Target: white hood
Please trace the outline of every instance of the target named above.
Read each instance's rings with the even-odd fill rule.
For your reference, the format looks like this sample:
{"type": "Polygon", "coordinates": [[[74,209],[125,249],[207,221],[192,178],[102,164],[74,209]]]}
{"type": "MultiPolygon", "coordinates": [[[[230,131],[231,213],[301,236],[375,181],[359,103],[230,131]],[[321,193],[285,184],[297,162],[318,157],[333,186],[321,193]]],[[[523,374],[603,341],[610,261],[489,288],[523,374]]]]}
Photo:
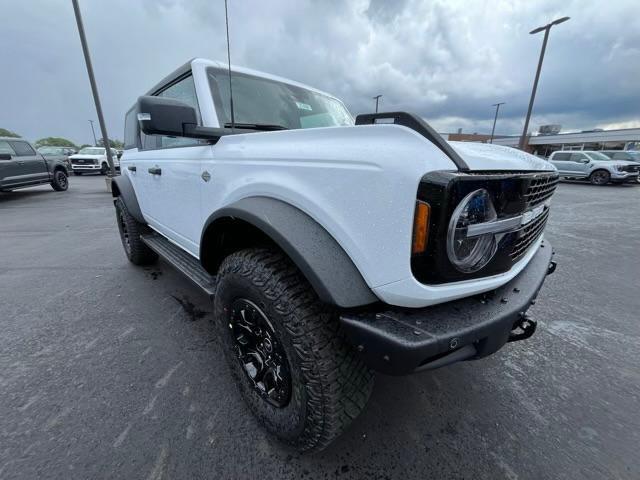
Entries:
{"type": "Polygon", "coordinates": [[[471,142],[459,142],[451,141],[450,144],[455,150],[465,161],[472,170],[484,170],[521,171],[541,170],[552,171],[557,170],[550,162],[535,156],[514,148],[497,145],[471,142]]]}
{"type": "Polygon", "coordinates": [[[83,154],[75,154],[71,156],[68,158],[73,159],[85,159],[102,160],[100,159],[106,158],[106,154],[97,155],[83,154]]]}

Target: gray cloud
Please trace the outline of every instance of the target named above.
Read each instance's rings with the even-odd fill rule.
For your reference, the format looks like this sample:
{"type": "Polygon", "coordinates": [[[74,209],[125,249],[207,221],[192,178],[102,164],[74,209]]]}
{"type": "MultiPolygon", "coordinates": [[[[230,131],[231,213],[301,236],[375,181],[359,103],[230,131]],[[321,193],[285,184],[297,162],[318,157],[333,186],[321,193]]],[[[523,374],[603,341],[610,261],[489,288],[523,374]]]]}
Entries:
{"type": "MultiPolygon", "coordinates": [[[[640,88],[640,21],[634,1],[595,2],[542,0],[537,2],[395,1],[237,1],[229,1],[233,63],[265,71],[307,83],[340,96],[355,114],[373,109],[372,96],[381,92],[383,110],[402,109],[421,113],[441,131],[489,131],[493,114],[491,103],[506,101],[498,127],[500,133],[520,133],[543,36],[528,35],[530,29],[566,14],[573,19],[552,30],[531,126],[558,122],[568,129],[580,129],[613,124],[640,125],[640,88]]],[[[194,56],[226,60],[223,0],[98,1],[80,0],[110,135],[122,139],[124,113],[137,96],[179,65],[194,56]]],[[[70,1],[33,0],[2,5],[4,21],[0,36],[3,72],[0,78],[0,125],[32,139],[51,135],[68,137],[79,143],[90,142],[91,134],[87,120],[95,116],[70,1]]]]}

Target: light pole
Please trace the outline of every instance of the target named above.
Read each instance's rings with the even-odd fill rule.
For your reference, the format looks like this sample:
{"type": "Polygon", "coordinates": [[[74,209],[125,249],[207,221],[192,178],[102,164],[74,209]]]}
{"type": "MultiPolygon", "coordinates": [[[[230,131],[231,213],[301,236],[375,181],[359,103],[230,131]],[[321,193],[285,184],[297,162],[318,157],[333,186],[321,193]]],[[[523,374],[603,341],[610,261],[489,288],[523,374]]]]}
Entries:
{"type": "Polygon", "coordinates": [[[94,142],[94,146],[97,146],[97,141],[94,128],[94,124],[93,120],[88,120],[91,126],[91,128],[93,136],[94,142]]]}
{"type": "Polygon", "coordinates": [[[500,106],[506,103],[507,102],[501,102],[491,105],[496,107],[496,110],[493,125],[491,134],[490,143],[492,143],[494,136],[495,128],[499,110],[500,106]]]}
{"type": "Polygon", "coordinates": [[[537,69],[531,95],[522,135],[520,141],[519,148],[523,150],[526,137],[531,114],[536,92],[538,82],[540,74],[545,52],[549,34],[551,27],[564,22],[570,19],[570,17],[563,17],[543,26],[539,27],[528,33],[532,34],[536,34],[542,31],[545,32],[537,69]]]}
{"type": "Polygon", "coordinates": [[[375,109],[375,113],[379,113],[378,112],[379,99],[383,96],[380,94],[373,97],[373,100],[374,98],[376,102],[375,109]]]}
{"type": "Polygon", "coordinates": [[[116,175],[114,164],[111,152],[110,144],[102,111],[100,100],[94,75],[89,51],[85,35],[81,14],[77,0],[72,0],[73,7],[85,61],[93,96],[104,145],[106,149],[107,158],[110,169],[110,173],[112,177],[116,175]]]}

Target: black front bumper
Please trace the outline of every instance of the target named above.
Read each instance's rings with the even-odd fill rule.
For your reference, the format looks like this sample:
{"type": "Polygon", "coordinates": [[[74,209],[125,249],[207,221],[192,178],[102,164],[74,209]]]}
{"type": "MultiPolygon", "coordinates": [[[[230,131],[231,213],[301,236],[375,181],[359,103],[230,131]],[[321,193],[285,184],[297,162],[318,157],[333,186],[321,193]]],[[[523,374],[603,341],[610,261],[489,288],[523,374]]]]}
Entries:
{"type": "Polygon", "coordinates": [[[339,317],[348,339],[358,350],[369,367],[386,374],[401,375],[423,370],[441,367],[458,361],[482,358],[497,351],[508,342],[526,339],[534,333],[536,324],[526,316],[526,311],[533,303],[547,275],[555,270],[552,248],[548,242],[544,241],[523,271],[505,285],[493,291],[480,295],[420,309],[412,309],[388,306],[384,310],[345,312],[339,317]]]}

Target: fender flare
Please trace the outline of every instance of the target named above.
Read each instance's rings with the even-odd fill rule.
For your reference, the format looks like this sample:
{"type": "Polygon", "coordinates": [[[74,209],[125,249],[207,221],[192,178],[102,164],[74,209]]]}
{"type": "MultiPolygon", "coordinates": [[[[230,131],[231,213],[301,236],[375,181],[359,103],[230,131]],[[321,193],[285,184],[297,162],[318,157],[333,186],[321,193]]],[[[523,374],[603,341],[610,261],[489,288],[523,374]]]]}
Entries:
{"type": "Polygon", "coordinates": [[[121,197],[127,209],[128,213],[141,223],[146,224],[146,222],[143,216],[131,181],[128,177],[121,175],[112,178],[112,187],[111,189],[113,198],[121,197]]]}
{"type": "Polygon", "coordinates": [[[323,302],[345,308],[361,306],[379,302],[348,255],[328,231],[303,211],[285,202],[268,197],[249,197],[236,202],[213,213],[207,220],[204,226],[200,246],[200,259],[213,252],[206,252],[207,247],[206,237],[213,238],[209,235],[215,235],[216,221],[227,218],[243,220],[260,230],[285,252],[310,283],[323,302]]]}

